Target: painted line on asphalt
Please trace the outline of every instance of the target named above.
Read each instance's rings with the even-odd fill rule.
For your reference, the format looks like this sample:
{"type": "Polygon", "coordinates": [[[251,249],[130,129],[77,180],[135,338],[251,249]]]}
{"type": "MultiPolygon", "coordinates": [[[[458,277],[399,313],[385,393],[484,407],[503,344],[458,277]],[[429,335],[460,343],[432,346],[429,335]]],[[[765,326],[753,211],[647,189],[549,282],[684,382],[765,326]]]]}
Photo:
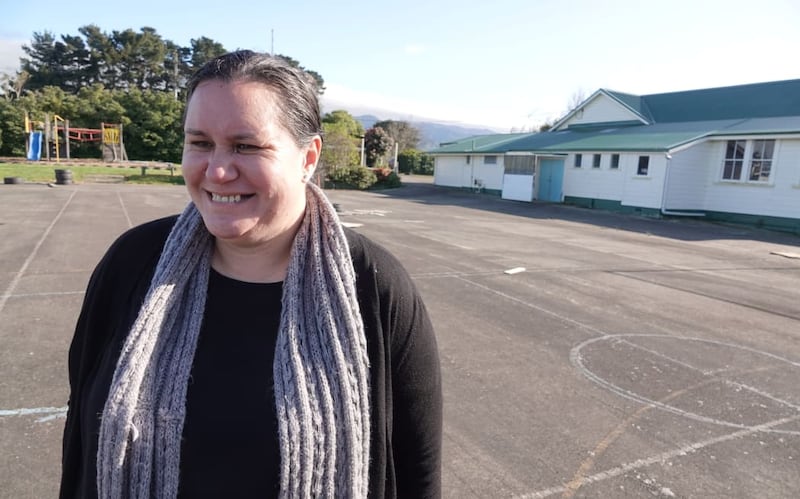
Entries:
{"type": "Polygon", "coordinates": [[[458,275],[454,277],[471,285],[502,297],[506,299],[554,317],[564,322],[578,326],[580,328],[593,332],[601,337],[612,336],[611,334],[590,325],[567,317],[551,310],[538,306],[526,301],[490,287],[462,277],[458,275]]]}
{"type": "Polygon", "coordinates": [[[0,417],[39,415],[45,415],[35,421],[38,423],[45,422],[60,418],[65,418],[67,413],[68,407],[58,407],[23,408],[6,410],[0,408],[0,417]]]}
{"type": "Polygon", "coordinates": [[[124,215],[128,225],[128,228],[132,228],[133,225],[128,212],[122,199],[120,193],[120,191],[116,191],[117,196],[124,215]]]}
{"type": "MultiPolygon", "coordinates": [[[[586,346],[603,341],[620,341],[630,344],[627,339],[632,337],[655,338],[667,338],[673,340],[685,340],[729,347],[751,352],[755,354],[783,362],[794,367],[800,366],[797,362],[766,352],[736,344],[698,338],[676,336],[656,334],[620,334],[616,335],[608,335],[587,340],[574,347],[570,353],[570,363],[586,378],[609,391],[621,397],[647,405],[651,405],[664,411],[693,420],[731,428],[748,429],[755,428],[762,425],[749,425],[727,421],[695,413],[648,398],[635,392],[617,385],[595,373],[585,366],[582,351],[586,346]]],[[[769,430],[769,432],[793,435],[800,435],[800,431],[790,430],[769,430]]],[[[791,406],[791,404],[777,397],[770,395],[771,400],[791,406]]],[[[694,368],[702,374],[702,370],[694,368]]]]}
{"type": "MultiPolygon", "coordinates": [[[[584,484],[596,483],[622,475],[630,471],[656,464],[665,462],[670,459],[684,456],[715,444],[723,443],[760,432],[770,430],[774,427],[800,420],[800,415],[788,417],[718,437],[686,445],[682,447],[646,458],[640,459],[594,474],[583,479],[584,484]]],[[[568,490],[566,485],[515,496],[515,499],[539,499],[566,492],[568,490]]]]}
{"type": "Polygon", "coordinates": [[[8,297],[10,298],[18,298],[41,297],[52,296],[75,295],[81,295],[85,293],[85,291],[65,291],[61,292],[52,292],[30,293],[25,293],[13,294],[8,297]]]}
{"type": "Polygon", "coordinates": [[[39,250],[45,240],[49,235],[56,223],[57,223],[76,194],[78,190],[73,190],[70,196],[46,229],[41,237],[38,241],[29,255],[23,263],[21,267],[9,284],[3,295],[0,295],[0,313],[2,313],[6,303],[21,279],[26,270],[38,253],[39,250]]]}

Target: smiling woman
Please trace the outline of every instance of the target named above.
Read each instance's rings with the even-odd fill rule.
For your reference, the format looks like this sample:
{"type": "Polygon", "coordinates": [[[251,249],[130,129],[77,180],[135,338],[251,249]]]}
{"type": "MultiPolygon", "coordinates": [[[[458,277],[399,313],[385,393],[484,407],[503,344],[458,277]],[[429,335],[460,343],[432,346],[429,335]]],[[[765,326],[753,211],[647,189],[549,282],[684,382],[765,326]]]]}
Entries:
{"type": "Polygon", "coordinates": [[[275,90],[258,81],[233,81],[207,80],[194,87],[186,112],[183,172],[190,195],[211,234],[216,237],[215,268],[234,278],[267,281],[283,281],[288,263],[289,248],[305,208],[305,185],[313,172],[320,154],[321,140],[319,134],[295,139],[279,119],[279,98],[275,90]],[[251,248],[259,246],[268,247],[267,258],[251,248]]]}
{"type": "Polygon", "coordinates": [[[319,107],[314,86],[302,72],[269,56],[242,51],[224,55],[203,67],[189,83],[182,171],[192,201],[180,215],[154,221],[127,232],[111,247],[92,276],[70,351],[70,401],[64,439],[61,497],[436,497],[440,495],[441,439],[441,385],[435,337],[424,304],[405,270],[393,256],[366,238],[343,228],[325,194],[310,181],[322,148],[319,107]]]}

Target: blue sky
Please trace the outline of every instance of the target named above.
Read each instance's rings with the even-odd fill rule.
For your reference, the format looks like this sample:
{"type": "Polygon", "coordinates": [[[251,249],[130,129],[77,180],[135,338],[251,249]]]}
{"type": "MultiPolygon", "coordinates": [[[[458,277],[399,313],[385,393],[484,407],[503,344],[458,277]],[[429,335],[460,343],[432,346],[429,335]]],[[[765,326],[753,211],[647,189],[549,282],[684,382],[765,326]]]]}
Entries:
{"type": "Polygon", "coordinates": [[[656,2],[637,0],[495,0],[491,2],[412,0],[401,2],[257,1],[229,0],[221,2],[136,0],[92,5],[51,0],[31,2],[5,2],[0,11],[0,73],[16,70],[21,44],[29,42],[34,31],[78,35],[78,27],[93,23],[106,32],[150,26],[165,38],[185,46],[193,38],[208,36],[230,49],[243,48],[287,54],[322,75],[328,88],[322,102],[326,109],[345,108],[356,114],[370,110],[394,119],[432,119],[490,126],[502,131],[533,126],[562,115],[576,94],[587,96],[599,88],[643,94],[800,78],[800,3],[793,0],[727,1],[708,0],[656,2]]]}

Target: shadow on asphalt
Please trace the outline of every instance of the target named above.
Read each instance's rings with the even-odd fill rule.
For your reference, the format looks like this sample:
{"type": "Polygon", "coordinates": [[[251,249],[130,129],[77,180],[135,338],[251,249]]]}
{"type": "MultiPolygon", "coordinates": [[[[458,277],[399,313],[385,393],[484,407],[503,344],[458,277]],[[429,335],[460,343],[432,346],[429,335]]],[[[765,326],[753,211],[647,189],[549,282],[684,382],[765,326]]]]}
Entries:
{"type": "Polygon", "coordinates": [[[432,206],[439,205],[458,206],[470,209],[500,213],[532,219],[560,220],[568,222],[580,223],[686,241],[721,240],[751,240],[784,245],[792,245],[800,247],[800,236],[743,225],[727,224],[708,221],[693,217],[671,217],[662,219],[604,211],[561,204],[536,201],[532,202],[524,202],[505,200],[494,195],[474,193],[459,189],[433,185],[430,179],[419,180],[403,178],[404,185],[400,188],[375,191],[378,195],[406,200],[432,206]]]}

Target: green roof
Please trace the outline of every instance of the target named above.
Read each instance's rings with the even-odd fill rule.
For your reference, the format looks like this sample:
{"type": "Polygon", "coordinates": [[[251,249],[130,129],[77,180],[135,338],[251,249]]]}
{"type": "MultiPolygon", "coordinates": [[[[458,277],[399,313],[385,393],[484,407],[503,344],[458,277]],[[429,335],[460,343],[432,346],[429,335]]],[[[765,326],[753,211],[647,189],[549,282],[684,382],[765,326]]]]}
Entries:
{"type": "Polygon", "coordinates": [[[632,121],[609,123],[587,123],[561,130],[536,133],[499,134],[476,136],[446,144],[429,152],[433,154],[503,154],[509,152],[557,153],[593,151],[668,151],[695,140],[717,136],[775,134],[800,134],[800,80],[789,80],[727,87],[639,96],[606,90],[600,90],[652,123],[635,125],[632,121]]]}
{"type": "Polygon", "coordinates": [[[608,90],[603,90],[609,95],[631,109],[641,116],[649,121],[653,121],[650,115],[644,100],[641,96],[608,90]]]}
{"type": "Polygon", "coordinates": [[[800,116],[800,79],[716,88],[646,95],[641,98],[654,122],[678,122],[757,118],[789,116],[800,116]]]}
{"type": "Polygon", "coordinates": [[[531,133],[509,133],[505,134],[495,134],[474,136],[452,142],[443,143],[437,148],[427,152],[431,154],[446,154],[451,153],[455,154],[474,153],[489,153],[496,152],[496,148],[524,136],[531,135],[531,133]]]}
{"type": "Polygon", "coordinates": [[[566,152],[597,151],[666,151],[699,138],[696,133],[688,132],[674,132],[669,133],[627,134],[604,135],[598,134],[592,134],[587,137],[581,137],[574,140],[545,147],[542,151],[562,151],[566,152]]]}

